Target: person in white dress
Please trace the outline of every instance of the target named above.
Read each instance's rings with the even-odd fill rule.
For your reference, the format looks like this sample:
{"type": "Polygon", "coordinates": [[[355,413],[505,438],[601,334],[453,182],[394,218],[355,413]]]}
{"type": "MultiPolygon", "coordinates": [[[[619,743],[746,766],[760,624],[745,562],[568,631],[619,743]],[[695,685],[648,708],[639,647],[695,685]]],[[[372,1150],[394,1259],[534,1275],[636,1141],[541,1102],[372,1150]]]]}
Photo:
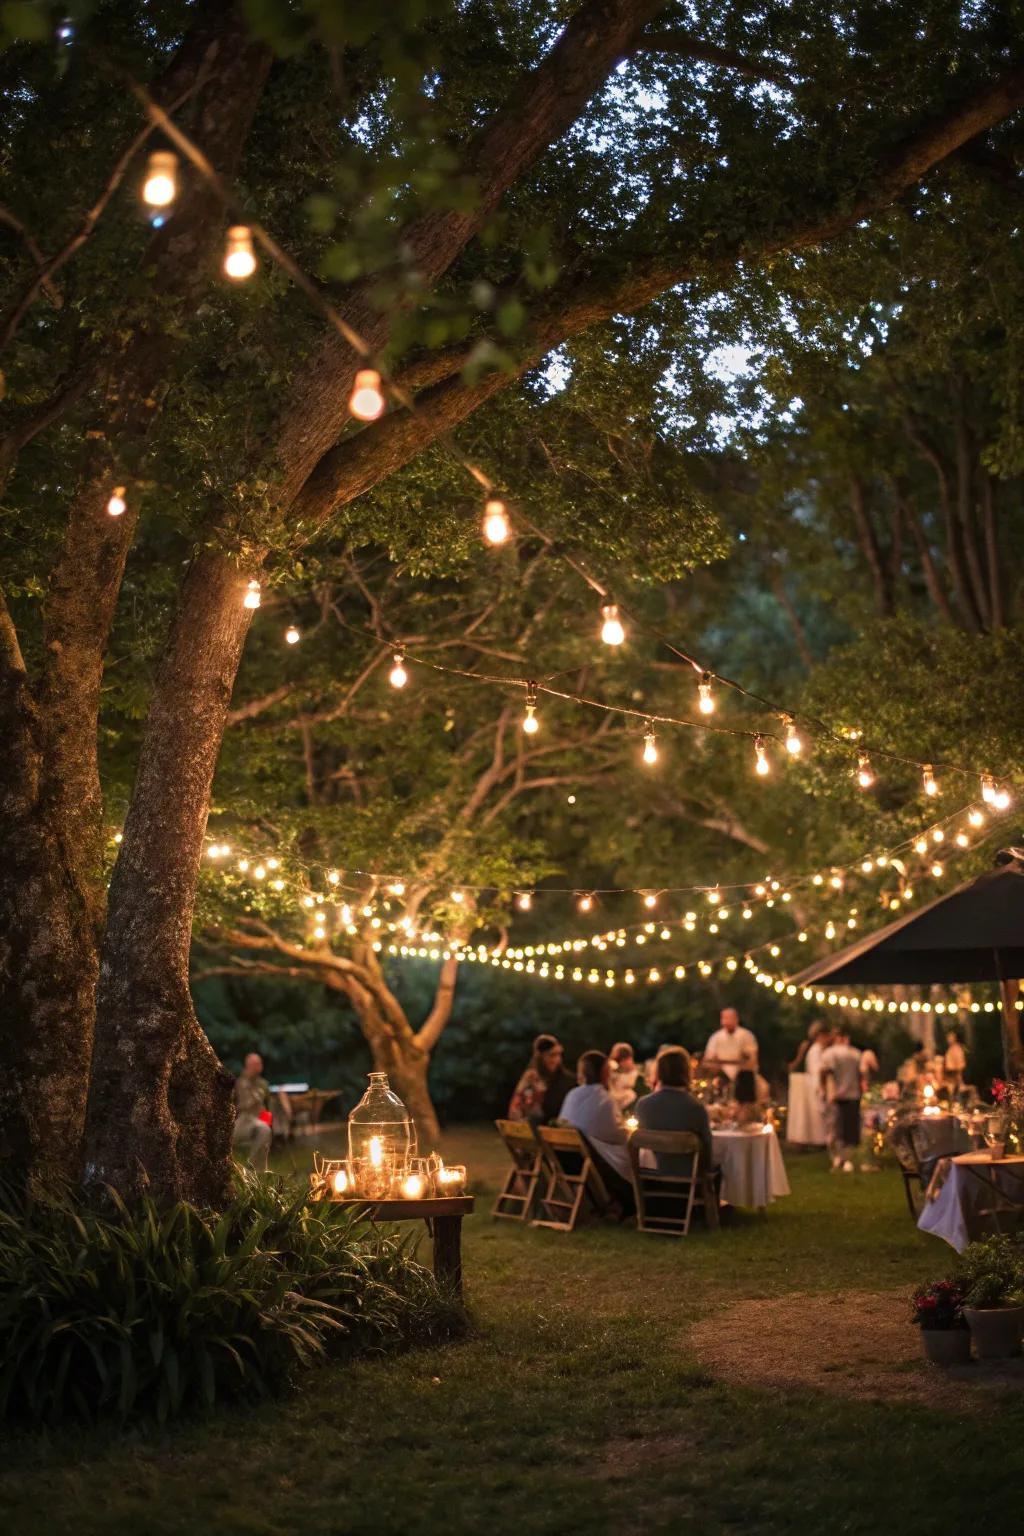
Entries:
{"type": "Polygon", "coordinates": [[[737,1010],[733,1007],[724,1007],[720,1013],[720,1028],[710,1036],[701,1060],[702,1073],[723,1073],[733,1084],[740,1069],[744,1068],[756,1073],[758,1068],[758,1046],[756,1038],[751,1031],[741,1026],[737,1010]]]}
{"type": "Polygon", "coordinates": [[[807,1115],[806,1136],[799,1138],[793,1136],[792,1125],[788,1129],[791,1139],[803,1141],[807,1146],[824,1147],[828,1141],[828,1124],[826,1099],[822,1082],[822,1058],[825,1052],[833,1043],[833,1031],[823,1022],[819,1021],[820,1028],[809,1046],[804,1062],[805,1076],[807,1080],[807,1115]]]}
{"type": "Polygon", "coordinates": [[[815,1020],[810,1026],[806,1038],[801,1042],[796,1055],[789,1068],[788,1108],[786,1131],[787,1140],[793,1144],[811,1147],[824,1146],[826,1139],[823,1102],[820,1089],[820,1062],[822,1053],[830,1038],[828,1028],[822,1020],[815,1020]]]}

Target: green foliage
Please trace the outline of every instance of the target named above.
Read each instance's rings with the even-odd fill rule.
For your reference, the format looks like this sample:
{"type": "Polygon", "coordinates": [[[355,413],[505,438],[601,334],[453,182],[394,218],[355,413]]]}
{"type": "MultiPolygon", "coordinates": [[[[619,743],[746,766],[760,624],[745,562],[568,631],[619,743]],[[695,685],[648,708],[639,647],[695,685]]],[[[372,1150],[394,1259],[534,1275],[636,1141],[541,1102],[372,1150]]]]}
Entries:
{"type": "Polygon", "coordinates": [[[1024,1248],[1019,1241],[1004,1235],[994,1235],[968,1245],[958,1259],[954,1274],[964,1290],[964,1305],[976,1308],[991,1308],[1006,1305],[1024,1305],[1024,1248]]]}
{"type": "Polygon", "coordinates": [[[161,1209],[148,1197],[129,1209],[112,1193],[107,1208],[92,1208],[65,1190],[27,1200],[4,1191],[0,1207],[0,1418],[52,1423],[65,1419],[154,1415],[160,1422],[231,1400],[252,1401],[282,1389],[296,1374],[335,1356],[394,1348],[410,1341],[440,1339],[458,1325],[458,1311],[415,1260],[407,1242],[361,1225],[336,1205],[310,1203],[279,1180],[242,1178],[235,1199],[222,1215],[204,1213],[184,1203],[161,1209]]]}

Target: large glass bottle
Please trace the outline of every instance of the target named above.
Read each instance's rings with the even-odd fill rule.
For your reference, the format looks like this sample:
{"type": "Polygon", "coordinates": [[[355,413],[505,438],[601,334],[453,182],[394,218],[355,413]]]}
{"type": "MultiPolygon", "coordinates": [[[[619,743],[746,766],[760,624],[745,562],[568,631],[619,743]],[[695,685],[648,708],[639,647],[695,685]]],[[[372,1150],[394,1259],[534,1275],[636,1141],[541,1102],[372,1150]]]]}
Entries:
{"type": "Polygon", "coordinates": [[[369,1085],[361,1100],[350,1113],[348,1123],[349,1162],[357,1193],[372,1198],[385,1198],[396,1190],[407,1169],[410,1156],[416,1148],[413,1124],[404,1104],[390,1088],[387,1073],[369,1073],[369,1085]]]}

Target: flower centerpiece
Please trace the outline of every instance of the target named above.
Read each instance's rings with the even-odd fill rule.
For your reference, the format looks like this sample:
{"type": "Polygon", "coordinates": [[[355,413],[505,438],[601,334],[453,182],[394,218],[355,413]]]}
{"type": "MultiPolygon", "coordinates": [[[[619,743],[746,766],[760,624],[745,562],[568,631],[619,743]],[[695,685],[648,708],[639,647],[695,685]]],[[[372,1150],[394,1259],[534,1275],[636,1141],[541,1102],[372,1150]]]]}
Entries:
{"type": "Polygon", "coordinates": [[[1004,1144],[1003,1150],[1015,1154],[1024,1150],[1024,1080],[1018,1079],[994,1079],[991,1086],[992,1095],[1004,1144]]]}
{"type": "Polygon", "coordinates": [[[944,1279],[924,1286],[915,1292],[912,1299],[912,1321],[920,1327],[923,1347],[926,1358],[940,1366],[967,1362],[970,1358],[970,1346],[971,1338],[963,1311],[964,1292],[961,1283],[952,1279],[944,1279]]]}

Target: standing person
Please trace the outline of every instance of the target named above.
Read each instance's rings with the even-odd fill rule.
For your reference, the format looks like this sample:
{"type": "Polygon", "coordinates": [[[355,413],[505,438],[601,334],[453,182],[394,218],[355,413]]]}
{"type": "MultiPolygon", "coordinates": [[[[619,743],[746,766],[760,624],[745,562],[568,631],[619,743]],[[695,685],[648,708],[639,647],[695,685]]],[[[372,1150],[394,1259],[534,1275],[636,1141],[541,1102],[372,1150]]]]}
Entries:
{"type": "Polygon", "coordinates": [[[712,1073],[722,1072],[733,1084],[741,1067],[756,1072],[758,1068],[758,1046],[756,1038],[751,1031],[741,1026],[737,1010],[729,1005],[720,1011],[720,1028],[709,1037],[702,1059],[702,1070],[709,1069],[712,1073]]]}
{"type": "Polygon", "coordinates": [[[233,1091],[236,1110],[233,1145],[242,1151],[257,1172],[266,1172],[272,1139],[272,1127],[268,1117],[270,1093],[269,1086],[263,1075],[263,1060],[257,1052],[246,1055],[242,1073],[236,1080],[233,1091]]]}
{"type": "Polygon", "coordinates": [[[578,1085],[567,1094],[561,1108],[561,1119],[576,1129],[586,1138],[603,1179],[626,1213],[631,1213],[635,1208],[627,1146],[629,1134],[608,1088],[611,1072],[611,1060],[600,1051],[590,1050],[580,1056],[577,1067],[578,1085]]]}
{"type": "Polygon", "coordinates": [[[508,1118],[515,1120],[526,1120],[536,1125],[548,1123],[559,1115],[564,1099],[574,1084],[573,1076],[564,1068],[564,1053],[562,1045],[552,1034],[540,1034],[534,1040],[530,1064],[519,1079],[509,1105],[508,1118]]]}
{"type": "Polygon", "coordinates": [[[955,1028],[950,1028],[946,1034],[947,1043],[944,1059],[944,1079],[952,1094],[957,1094],[964,1084],[967,1062],[966,1052],[955,1028]]]}
{"type": "Polygon", "coordinates": [[[825,1045],[831,1040],[824,1021],[815,1020],[810,1025],[806,1036],[801,1042],[794,1059],[789,1065],[788,1110],[786,1132],[788,1142],[806,1147],[823,1147],[826,1139],[823,1110],[820,1088],[820,1061],[825,1045]]]}
{"type": "Polygon", "coordinates": [[[821,1061],[821,1078],[823,1090],[829,1098],[832,1116],[830,1143],[833,1171],[854,1172],[853,1158],[859,1148],[861,1137],[861,1099],[862,1093],[861,1052],[852,1046],[846,1026],[841,1026],[835,1030],[832,1044],[824,1051],[821,1061]]]}
{"type": "Polygon", "coordinates": [[[808,1127],[807,1144],[816,1147],[825,1147],[829,1141],[827,1119],[827,1105],[822,1085],[821,1070],[822,1056],[834,1041],[834,1032],[824,1021],[817,1021],[818,1028],[808,1048],[805,1059],[805,1073],[808,1080],[808,1127]]]}
{"type": "Polygon", "coordinates": [[[611,1078],[609,1084],[609,1091],[619,1111],[624,1114],[637,1099],[637,1080],[640,1074],[640,1069],[634,1057],[632,1046],[624,1041],[613,1045],[609,1057],[611,1068],[611,1078]]]}

